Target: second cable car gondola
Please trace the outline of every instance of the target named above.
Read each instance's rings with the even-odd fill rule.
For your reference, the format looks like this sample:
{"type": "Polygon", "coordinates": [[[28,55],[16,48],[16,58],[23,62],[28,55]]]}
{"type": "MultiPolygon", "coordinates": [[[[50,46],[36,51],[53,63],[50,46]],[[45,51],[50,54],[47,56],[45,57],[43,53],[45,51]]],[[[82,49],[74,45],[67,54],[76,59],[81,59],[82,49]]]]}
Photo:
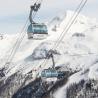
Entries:
{"type": "Polygon", "coordinates": [[[65,76],[65,72],[61,71],[57,71],[56,69],[48,68],[49,69],[44,69],[41,73],[41,77],[48,78],[54,78],[54,77],[59,79],[64,77],[65,76]]]}
{"type": "Polygon", "coordinates": [[[52,59],[52,64],[53,62],[52,68],[50,68],[42,70],[41,75],[42,78],[55,78],[59,79],[64,77],[65,76],[65,72],[64,71],[56,70],[55,65],[54,58],[52,50],[51,49],[49,53],[48,51],[47,57],[52,59]]]}
{"type": "Polygon", "coordinates": [[[42,39],[47,37],[48,33],[47,26],[43,23],[37,23],[33,21],[32,16],[32,12],[37,12],[40,7],[41,4],[40,3],[36,4],[36,3],[32,6],[31,7],[30,13],[29,17],[30,25],[29,25],[27,30],[28,38],[29,39],[35,38],[36,39],[42,39]]]}

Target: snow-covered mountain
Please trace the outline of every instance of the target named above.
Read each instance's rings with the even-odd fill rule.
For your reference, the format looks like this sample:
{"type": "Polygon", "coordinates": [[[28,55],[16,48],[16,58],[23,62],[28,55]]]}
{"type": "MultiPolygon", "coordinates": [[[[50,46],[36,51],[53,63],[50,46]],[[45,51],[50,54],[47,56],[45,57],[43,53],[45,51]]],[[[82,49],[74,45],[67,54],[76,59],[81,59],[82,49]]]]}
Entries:
{"type": "MultiPolygon", "coordinates": [[[[97,36],[98,26],[97,21],[98,20],[89,18],[83,15],[79,15],[70,29],[66,34],[64,38],[60,43],[59,45],[55,50],[54,57],[56,65],[57,66],[61,66],[63,70],[68,70],[65,68],[68,68],[74,71],[80,71],[77,73],[72,75],[69,79],[66,85],[61,88],[57,91],[55,92],[54,97],[56,98],[65,98],[64,94],[66,87],[74,82],[78,82],[82,79],[89,79],[89,78],[98,80],[97,76],[98,74],[98,68],[97,64],[98,60],[98,44],[97,46],[98,40],[97,36]],[[84,71],[89,70],[86,72],[84,71]]],[[[8,73],[6,74],[6,78],[10,77],[12,75],[17,72],[22,73],[20,74],[25,75],[29,72],[33,70],[33,76],[31,77],[34,77],[45,68],[51,67],[52,63],[51,60],[47,60],[46,64],[44,61],[47,51],[48,51],[53,48],[54,44],[57,42],[60,35],[63,31],[67,25],[74,12],[68,11],[62,16],[56,16],[48,25],[49,29],[48,34],[49,32],[49,36],[45,39],[41,40],[31,40],[27,39],[27,34],[25,37],[16,53],[10,66],[7,66],[7,69],[8,73]]],[[[5,66],[5,62],[9,57],[10,53],[16,41],[19,36],[18,34],[14,35],[4,35],[3,39],[0,39],[0,68],[3,68],[4,64],[5,66]]]]}

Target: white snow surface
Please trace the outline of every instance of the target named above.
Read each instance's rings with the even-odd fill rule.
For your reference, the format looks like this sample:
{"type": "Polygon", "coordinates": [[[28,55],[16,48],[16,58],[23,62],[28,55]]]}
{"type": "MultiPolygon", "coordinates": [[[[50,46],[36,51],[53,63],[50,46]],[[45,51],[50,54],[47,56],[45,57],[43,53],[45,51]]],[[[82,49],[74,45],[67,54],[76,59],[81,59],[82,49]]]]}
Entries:
{"type": "MultiPolygon", "coordinates": [[[[92,19],[80,14],[68,32],[66,32],[66,34],[64,38],[60,43],[58,47],[55,50],[60,54],[55,54],[54,56],[56,64],[56,66],[67,66],[67,67],[72,69],[73,70],[81,70],[83,71],[89,69],[87,76],[90,78],[98,79],[98,68],[97,64],[98,56],[98,26],[97,21],[96,19],[92,19]]],[[[34,76],[38,74],[41,70],[46,68],[51,67],[52,64],[51,59],[44,62],[45,52],[53,48],[54,44],[57,42],[60,35],[63,31],[66,26],[67,26],[68,22],[72,16],[74,12],[70,11],[68,11],[62,16],[57,16],[53,19],[51,23],[48,27],[49,31],[48,32],[49,34],[47,38],[42,40],[31,40],[27,39],[27,34],[25,37],[15,55],[12,61],[12,63],[8,68],[9,71],[6,76],[9,76],[18,71],[21,71],[21,73],[25,74],[32,70],[35,72],[33,72],[34,76]],[[57,31],[53,31],[52,29],[57,23],[57,31]]],[[[13,35],[15,34],[11,35],[4,35],[4,38],[0,40],[0,68],[2,68],[6,62],[6,61],[10,54],[10,52],[12,49],[16,41],[19,36],[19,34],[13,35]]],[[[80,77],[81,75],[77,74],[79,75],[73,75],[74,78],[70,77],[69,81],[72,81],[68,83],[76,82],[78,78],[80,81],[80,77]]],[[[64,97],[60,97],[58,98],[62,98],[64,97]]],[[[65,87],[64,85],[63,90],[65,87]]],[[[60,94],[60,92],[57,93],[60,94]]]]}

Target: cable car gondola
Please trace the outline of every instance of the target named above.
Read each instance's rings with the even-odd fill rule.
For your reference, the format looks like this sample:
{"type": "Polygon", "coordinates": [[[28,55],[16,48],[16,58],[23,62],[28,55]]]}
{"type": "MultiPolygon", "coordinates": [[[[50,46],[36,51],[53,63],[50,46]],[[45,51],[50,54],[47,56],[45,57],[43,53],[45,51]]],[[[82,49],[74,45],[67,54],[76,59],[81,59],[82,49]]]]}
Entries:
{"type": "Polygon", "coordinates": [[[41,73],[41,77],[48,78],[58,78],[59,79],[64,77],[65,76],[65,72],[59,71],[55,70],[57,69],[47,68],[49,69],[44,69],[41,73]]]}
{"type": "Polygon", "coordinates": [[[31,5],[30,15],[29,16],[30,25],[29,25],[27,30],[28,38],[29,39],[35,38],[36,39],[41,39],[46,38],[46,37],[48,34],[47,26],[43,23],[35,23],[32,18],[32,14],[33,10],[35,12],[37,12],[40,7],[41,4],[40,3],[38,4],[35,3],[32,7],[31,5]]]}
{"type": "Polygon", "coordinates": [[[28,31],[28,39],[35,38],[46,38],[46,37],[48,34],[47,26],[45,24],[33,23],[29,25],[28,28],[27,33],[28,31]]]}
{"type": "Polygon", "coordinates": [[[63,71],[56,70],[55,66],[54,57],[52,51],[50,51],[47,55],[48,58],[52,58],[52,64],[53,62],[52,68],[44,69],[41,73],[41,77],[44,78],[55,78],[59,79],[64,77],[65,76],[65,72],[63,71]]]}

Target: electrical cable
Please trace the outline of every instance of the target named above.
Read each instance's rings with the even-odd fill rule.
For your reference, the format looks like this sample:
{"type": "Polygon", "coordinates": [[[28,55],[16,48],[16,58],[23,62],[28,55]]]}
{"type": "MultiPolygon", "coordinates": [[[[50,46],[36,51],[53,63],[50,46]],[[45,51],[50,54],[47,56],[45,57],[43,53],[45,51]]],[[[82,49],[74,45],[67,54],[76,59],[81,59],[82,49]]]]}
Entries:
{"type": "Polygon", "coordinates": [[[58,38],[58,40],[57,40],[58,42],[53,46],[53,49],[56,49],[58,46],[68,32],[71,27],[78,16],[79,14],[85,5],[86,4],[87,0],[85,0],[86,1],[83,0],[80,3],[79,7],[76,10],[72,17],[71,20],[70,19],[67,25],[64,29],[59,38],[58,38]],[[83,1],[84,1],[84,2],[83,1]]]}

